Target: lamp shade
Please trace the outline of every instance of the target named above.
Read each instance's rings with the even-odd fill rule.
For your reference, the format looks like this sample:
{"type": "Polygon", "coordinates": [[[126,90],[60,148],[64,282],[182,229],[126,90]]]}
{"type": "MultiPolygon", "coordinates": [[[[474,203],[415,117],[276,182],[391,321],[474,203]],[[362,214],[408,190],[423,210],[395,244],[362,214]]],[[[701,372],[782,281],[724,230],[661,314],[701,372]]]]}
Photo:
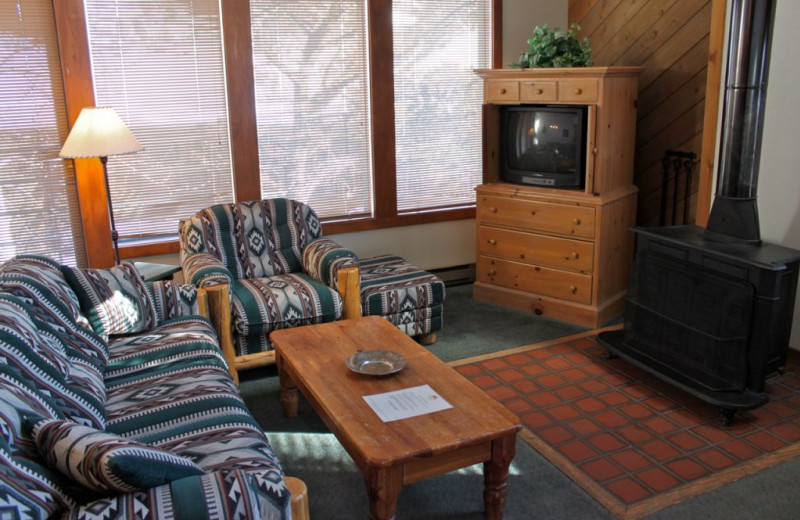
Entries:
{"type": "Polygon", "coordinates": [[[69,134],[59,154],[61,158],[82,158],[103,157],[131,153],[143,150],[141,145],[112,108],[108,107],[88,107],[83,108],[69,134]]]}

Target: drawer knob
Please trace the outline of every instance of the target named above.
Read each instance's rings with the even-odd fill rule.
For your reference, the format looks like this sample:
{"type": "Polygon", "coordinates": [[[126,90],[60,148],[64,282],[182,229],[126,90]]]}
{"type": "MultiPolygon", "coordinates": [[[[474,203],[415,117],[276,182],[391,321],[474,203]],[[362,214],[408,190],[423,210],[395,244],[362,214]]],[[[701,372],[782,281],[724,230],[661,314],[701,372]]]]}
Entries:
{"type": "Polygon", "coordinates": [[[577,88],[576,90],[575,88],[575,94],[578,95],[582,94],[583,92],[581,88],[577,88]]]}
{"type": "Polygon", "coordinates": [[[494,276],[496,273],[497,272],[493,269],[489,269],[488,274],[490,276],[494,276]]]}
{"type": "Polygon", "coordinates": [[[571,293],[574,294],[577,292],[577,286],[573,285],[571,285],[570,288],[571,293]]]}
{"type": "Polygon", "coordinates": [[[536,89],[535,93],[538,95],[544,94],[543,93],[543,89],[536,89]]]}
{"type": "Polygon", "coordinates": [[[500,94],[505,94],[507,93],[507,89],[503,88],[500,89],[500,94]]]}
{"type": "Polygon", "coordinates": [[[491,245],[496,245],[497,241],[494,239],[489,239],[488,242],[491,245]]]}
{"type": "Polygon", "coordinates": [[[574,252],[570,255],[572,259],[577,259],[579,258],[579,254],[576,252],[574,252]]]}
{"type": "Polygon", "coordinates": [[[492,213],[497,213],[497,208],[495,207],[491,207],[489,211],[492,213]]]}
{"type": "Polygon", "coordinates": [[[575,218],[574,220],[573,218],[573,223],[576,225],[580,225],[581,221],[579,218],[575,218]]]}

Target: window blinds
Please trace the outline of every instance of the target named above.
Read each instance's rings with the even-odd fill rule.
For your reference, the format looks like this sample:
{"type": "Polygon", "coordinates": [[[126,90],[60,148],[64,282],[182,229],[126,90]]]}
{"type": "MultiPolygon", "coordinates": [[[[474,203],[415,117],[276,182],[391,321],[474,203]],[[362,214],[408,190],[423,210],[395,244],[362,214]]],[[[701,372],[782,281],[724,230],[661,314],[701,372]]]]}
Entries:
{"type": "Polygon", "coordinates": [[[482,145],[481,128],[482,82],[472,71],[478,68],[490,68],[491,50],[491,2],[486,0],[393,0],[394,77],[398,213],[410,213],[435,208],[473,205],[475,201],[474,189],[482,180],[482,145]]]}
{"type": "Polygon", "coordinates": [[[0,2],[0,127],[0,243],[0,262],[22,253],[47,255],[63,263],[86,265],[72,162],[60,159],[58,153],[68,133],[68,128],[52,5],[52,0],[17,0],[0,2]]]}
{"type": "Polygon", "coordinates": [[[372,216],[372,176],[368,96],[366,0],[251,0],[251,21],[262,197],[288,196],[310,204],[322,218],[372,216]]]}
{"type": "Polygon", "coordinates": [[[233,191],[219,0],[85,0],[95,94],[97,106],[112,106],[145,149],[132,155],[110,157],[108,161],[109,181],[117,227],[122,239],[172,237],[177,234],[179,220],[188,217],[204,207],[233,200],[233,191]]]}

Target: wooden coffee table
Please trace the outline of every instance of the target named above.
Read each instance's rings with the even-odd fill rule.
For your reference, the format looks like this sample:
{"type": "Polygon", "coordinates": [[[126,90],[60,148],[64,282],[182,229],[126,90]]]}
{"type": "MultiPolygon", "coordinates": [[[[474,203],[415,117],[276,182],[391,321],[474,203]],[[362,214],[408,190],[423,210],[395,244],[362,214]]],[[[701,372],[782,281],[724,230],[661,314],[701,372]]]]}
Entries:
{"type": "Polygon", "coordinates": [[[297,416],[298,388],[338,439],[364,474],[370,505],[370,516],[373,520],[394,519],[398,494],[404,485],[480,462],[484,463],[484,498],[486,519],[501,519],[506,498],[508,467],[515,454],[515,438],[520,426],[518,418],[428,351],[381,317],[364,317],[324,324],[298,327],[273,332],[270,337],[275,346],[281,386],[281,397],[287,417],[297,416]],[[427,384],[454,407],[430,414],[384,423],[364,400],[363,396],[420,386],[427,384]],[[345,360],[355,352],[369,350],[388,350],[402,354],[408,363],[405,369],[393,375],[377,377],[354,373],[346,367],[345,360]]]}

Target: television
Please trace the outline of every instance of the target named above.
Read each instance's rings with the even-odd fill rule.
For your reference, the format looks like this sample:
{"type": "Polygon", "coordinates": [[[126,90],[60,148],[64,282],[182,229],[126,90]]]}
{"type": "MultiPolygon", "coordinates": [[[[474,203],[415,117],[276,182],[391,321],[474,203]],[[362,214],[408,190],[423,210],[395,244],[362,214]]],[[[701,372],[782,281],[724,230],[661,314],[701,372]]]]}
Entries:
{"type": "Polygon", "coordinates": [[[543,105],[517,105],[503,107],[502,116],[501,148],[502,158],[501,180],[512,183],[566,189],[583,189],[585,185],[587,106],[543,105]]]}

